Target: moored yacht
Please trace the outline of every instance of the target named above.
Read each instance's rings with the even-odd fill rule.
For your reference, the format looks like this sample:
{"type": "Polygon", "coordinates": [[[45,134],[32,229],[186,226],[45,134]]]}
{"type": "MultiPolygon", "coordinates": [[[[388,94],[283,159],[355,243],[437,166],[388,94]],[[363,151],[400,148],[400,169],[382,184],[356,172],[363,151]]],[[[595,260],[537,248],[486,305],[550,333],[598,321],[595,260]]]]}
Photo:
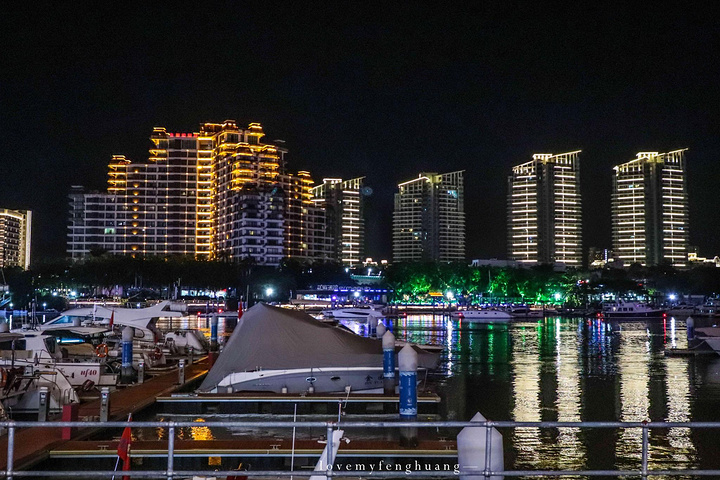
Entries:
{"type": "Polygon", "coordinates": [[[383,318],[382,306],[361,306],[359,307],[340,307],[322,310],[322,314],[327,317],[332,317],[336,319],[355,320],[363,321],[372,316],[379,318],[383,318]]]}
{"type": "Polygon", "coordinates": [[[664,310],[652,307],[645,303],[639,302],[630,302],[619,299],[615,302],[609,302],[603,303],[601,315],[606,318],[619,319],[654,318],[661,318],[667,314],[664,310]]]}
{"type": "MultiPolygon", "coordinates": [[[[362,337],[346,329],[322,323],[302,312],[260,304],[256,304],[242,316],[220,355],[200,387],[200,392],[227,393],[241,391],[303,393],[311,390],[317,393],[344,392],[348,388],[353,391],[375,390],[383,386],[383,357],[381,340],[362,337]]],[[[438,356],[418,349],[418,363],[421,368],[433,368],[438,356]]]]}
{"type": "Polygon", "coordinates": [[[508,322],[513,318],[512,314],[506,310],[493,308],[486,308],[484,309],[472,309],[455,311],[450,314],[451,318],[455,318],[471,322],[483,323],[508,322]]]}
{"type": "Polygon", "coordinates": [[[697,306],[693,314],[695,316],[709,317],[713,317],[720,316],[720,299],[716,298],[709,298],[704,304],[697,306]]]}

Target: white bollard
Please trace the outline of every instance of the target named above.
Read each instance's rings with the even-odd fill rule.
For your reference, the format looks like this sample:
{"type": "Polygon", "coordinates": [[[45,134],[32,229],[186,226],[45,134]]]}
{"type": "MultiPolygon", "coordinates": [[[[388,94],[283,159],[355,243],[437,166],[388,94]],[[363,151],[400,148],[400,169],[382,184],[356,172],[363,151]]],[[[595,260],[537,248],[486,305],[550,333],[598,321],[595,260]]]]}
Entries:
{"type": "Polygon", "coordinates": [[[383,322],[378,322],[376,329],[376,334],[377,338],[383,338],[383,337],[387,330],[383,322]]]}
{"type": "MultiPolygon", "coordinates": [[[[398,354],[399,377],[399,412],[401,421],[413,421],[417,419],[417,377],[418,355],[414,348],[408,343],[401,350],[398,354]]],[[[400,429],[400,445],[404,447],[416,447],[418,444],[418,437],[417,428],[413,427],[404,427],[400,429]]]]}
{"type": "MultiPolygon", "coordinates": [[[[467,480],[501,480],[505,477],[501,475],[486,476],[484,472],[499,472],[504,471],[504,460],[502,436],[495,428],[490,428],[490,459],[486,457],[487,449],[488,429],[481,427],[465,427],[457,436],[458,461],[460,469],[460,478],[467,480]]],[[[470,421],[475,422],[485,422],[486,418],[478,412],[470,421]]]]}

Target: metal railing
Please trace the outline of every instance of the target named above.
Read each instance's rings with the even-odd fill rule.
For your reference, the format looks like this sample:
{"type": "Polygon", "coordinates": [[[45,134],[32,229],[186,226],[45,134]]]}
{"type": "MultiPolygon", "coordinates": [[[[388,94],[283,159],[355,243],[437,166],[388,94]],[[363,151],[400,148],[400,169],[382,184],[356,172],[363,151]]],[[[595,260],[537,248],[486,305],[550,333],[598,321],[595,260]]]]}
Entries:
{"type": "MultiPolygon", "coordinates": [[[[324,476],[329,480],[333,477],[428,478],[446,478],[471,475],[476,478],[505,477],[597,477],[601,476],[646,478],[659,476],[674,477],[720,477],[720,470],[668,469],[649,469],[649,430],[674,428],[695,429],[720,429],[720,422],[531,422],[497,421],[465,422],[455,421],[360,421],[338,422],[308,421],[299,422],[285,421],[223,421],[185,422],[163,421],[112,422],[84,421],[31,422],[2,421],[0,427],[7,429],[7,470],[0,470],[0,478],[49,477],[58,478],[92,476],[96,478],[127,476],[133,478],[165,478],[169,480],[197,476],[224,477],[238,475],[257,477],[296,477],[324,476]],[[328,468],[322,471],[298,470],[249,471],[227,470],[174,470],[176,429],[198,427],[212,428],[325,428],[327,439],[333,439],[333,430],[362,428],[379,429],[391,429],[446,428],[461,429],[467,427],[484,428],[486,432],[485,451],[485,464],[482,468],[463,466],[451,471],[336,471],[333,467],[332,449],[328,448],[326,463],[328,468]],[[167,464],[165,470],[99,471],[19,470],[14,469],[15,435],[18,428],[75,428],[167,428],[167,464]],[[491,435],[493,428],[512,429],[523,428],[555,429],[560,428],[611,429],[642,429],[642,450],[639,468],[628,470],[513,470],[491,471],[492,446],[491,435]]],[[[193,455],[204,458],[207,453],[193,455]]]]}

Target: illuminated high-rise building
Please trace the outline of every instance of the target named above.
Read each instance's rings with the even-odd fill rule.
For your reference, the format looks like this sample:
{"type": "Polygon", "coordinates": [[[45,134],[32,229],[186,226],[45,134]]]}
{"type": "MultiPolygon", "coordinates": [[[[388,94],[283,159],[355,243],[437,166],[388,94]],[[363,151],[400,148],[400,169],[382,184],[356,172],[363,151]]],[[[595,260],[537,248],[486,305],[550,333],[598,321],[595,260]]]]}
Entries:
{"type": "Polygon", "coordinates": [[[27,210],[22,210],[0,209],[0,268],[5,267],[20,267],[24,269],[29,268],[30,262],[31,236],[32,212],[27,210]]]}
{"type": "Polygon", "coordinates": [[[582,238],[579,155],[580,150],[561,154],[535,154],[531,161],[512,167],[512,173],[508,179],[508,258],[523,264],[559,264],[567,266],[580,267],[582,263],[582,238]]]}
{"type": "Polygon", "coordinates": [[[121,215],[118,208],[123,206],[121,197],[113,193],[86,192],[82,186],[73,186],[69,195],[70,213],[67,235],[68,255],[74,259],[79,259],[91,253],[99,253],[122,254],[125,246],[122,236],[118,234],[118,219],[121,215]]]}
{"type": "Polygon", "coordinates": [[[329,246],[330,239],[326,237],[326,221],[325,210],[315,204],[313,196],[314,187],[312,178],[308,171],[301,171],[296,174],[287,174],[279,176],[285,195],[285,212],[284,216],[285,224],[284,232],[287,257],[309,261],[325,261],[330,259],[329,246]]]}
{"type": "Polygon", "coordinates": [[[250,259],[256,263],[266,265],[277,265],[285,255],[283,234],[284,220],[283,192],[278,177],[285,169],[285,148],[261,142],[264,133],[260,124],[253,123],[246,129],[239,128],[234,121],[227,120],[222,124],[205,124],[201,130],[213,134],[212,182],[213,228],[213,248],[215,258],[234,260],[250,259]]]}
{"type": "Polygon", "coordinates": [[[152,144],[148,162],[133,162],[121,155],[114,156],[108,167],[108,194],[87,194],[78,189],[72,193],[68,250],[74,258],[82,257],[96,247],[114,254],[149,255],[192,255],[198,258],[237,260],[247,259],[261,265],[278,265],[282,258],[290,256],[304,260],[314,260],[323,252],[323,217],[313,205],[310,188],[313,182],[308,172],[292,173],[286,171],[284,157],[287,152],[282,146],[263,143],[264,133],[260,124],[253,123],[243,130],[232,119],[221,123],[204,123],[198,133],[170,133],[163,127],[155,128],[151,137],[152,144]]]}
{"type": "Polygon", "coordinates": [[[687,148],[666,153],[650,152],[640,152],[634,160],[614,167],[612,203],[612,218],[613,250],[616,258],[626,265],[637,263],[648,266],[664,264],[682,267],[687,265],[689,235],[688,230],[688,196],[686,180],[686,164],[685,153],[687,148]]]}
{"type": "Polygon", "coordinates": [[[328,257],[345,266],[351,267],[360,264],[365,257],[365,231],[363,185],[365,176],[349,180],[344,180],[336,178],[325,178],[322,183],[312,188],[312,198],[314,203],[324,214],[325,236],[328,240],[328,257]]]}
{"type": "Polygon", "coordinates": [[[430,173],[421,173],[417,178],[397,185],[399,190],[395,195],[393,221],[393,261],[398,262],[429,261],[451,262],[465,261],[465,227],[463,170],[444,174],[430,173]]]}

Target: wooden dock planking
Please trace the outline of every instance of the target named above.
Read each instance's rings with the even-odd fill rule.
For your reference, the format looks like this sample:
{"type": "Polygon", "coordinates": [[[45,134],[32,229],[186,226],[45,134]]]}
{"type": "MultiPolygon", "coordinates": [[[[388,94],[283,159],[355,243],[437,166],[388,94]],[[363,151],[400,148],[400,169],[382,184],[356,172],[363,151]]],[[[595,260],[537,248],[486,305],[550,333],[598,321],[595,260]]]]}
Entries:
{"type": "MultiPolygon", "coordinates": [[[[290,457],[293,451],[291,439],[265,438],[267,439],[200,440],[175,440],[175,456],[216,456],[290,457]]],[[[349,443],[342,442],[338,453],[338,457],[424,457],[457,457],[457,449],[455,441],[430,440],[421,440],[416,447],[401,447],[397,441],[381,440],[352,440],[351,435],[349,443]]],[[[95,441],[68,441],[60,447],[50,451],[49,458],[100,457],[117,457],[118,441],[99,442],[95,441]]],[[[167,441],[153,441],[132,441],[132,457],[167,457],[168,448],[167,441]]],[[[295,439],[294,455],[300,457],[317,457],[321,454],[325,444],[313,439],[295,439]]]]}
{"type": "MultiPolygon", "coordinates": [[[[205,375],[209,369],[209,364],[206,359],[201,359],[196,363],[185,366],[185,381],[183,385],[178,384],[178,373],[177,368],[164,374],[155,376],[147,380],[142,384],[114,391],[110,396],[110,406],[109,421],[125,421],[129,414],[137,412],[153,404],[157,396],[166,396],[205,375]]],[[[49,451],[69,441],[62,439],[62,428],[44,428],[23,429],[15,432],[14,468],[18,470],[27,468],[47,458],[49,451]]],[[[100,398],[80,405],[78,415],[79,420],[98,417],[100,412],[100,398]]],[[[7,455],[8,439],[6,435],[0,438],[0,470],[5,470],[7,466],[7,455]]],[[[98,431],[98,428],[85,428],[73,433],[73,439],[82,439],[98,431]]]]}
{"type": "Polygon", "coordinates": [[[688,349],[673,348],[669,349],[664,349],[664,356],[679,356],[688,357],[704,355],[718,355],[718,353],[713,350],[709,349],[688,349]]]}

